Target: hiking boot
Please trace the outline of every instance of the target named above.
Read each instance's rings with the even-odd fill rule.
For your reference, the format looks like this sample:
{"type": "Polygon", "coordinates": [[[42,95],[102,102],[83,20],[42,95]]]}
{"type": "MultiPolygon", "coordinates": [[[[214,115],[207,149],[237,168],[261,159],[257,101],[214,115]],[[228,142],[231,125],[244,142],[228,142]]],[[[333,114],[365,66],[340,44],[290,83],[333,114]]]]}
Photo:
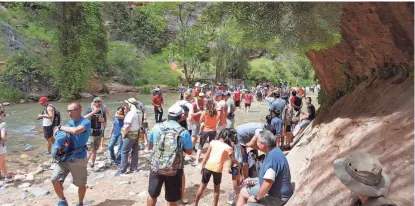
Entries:
{"type": "Polygon", "coordinates": [[[57,206],[68,206],[68,204],[66,200],[59,200],[57,206]]]}
{"type": "Polygon", "coordinates": [[[232,205],[234,202],[234,198],[235,196],[233,192],[231,192],[230,194],[229,192],[228,201],[227,199],[227,204],[232,205]]]}

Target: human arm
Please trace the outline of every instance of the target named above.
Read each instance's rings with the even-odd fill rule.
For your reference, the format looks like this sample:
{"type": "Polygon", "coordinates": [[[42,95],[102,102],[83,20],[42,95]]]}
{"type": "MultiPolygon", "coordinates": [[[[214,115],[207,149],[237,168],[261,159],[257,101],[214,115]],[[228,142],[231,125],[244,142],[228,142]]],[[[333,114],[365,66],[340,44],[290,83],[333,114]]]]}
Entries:
{"type": "Polygon", "coordinates": [[[255,136],[253,136],[253,138],[247,143],[246,144],[247,147],[250,147],[258,150],[259,149],[257,145],[257,139],[259,139],[255,136]]]}
{"type": "Polygon", "coordinates": [[[255,197],[256,197],[257,200],[259,200],[266,196],[273,185],[274,184],[274,180],[270,179],[266,179],[264,176],[264,180],[260,187],[259,191],[256,195],[256,196],[251,196],[249,197],[248,202],[257,202],[255,199],[255,197]]]}
{"type": "Polygon", "coordinates": [[[181,135],[180,133],[183,143],[183,152],[189,155],[191,155],[193,151],[193,146],[191,138],[189,133],[186,129],[185,131],[181,132],[181,135]]]}
{"type": "Polygon", "coordinates": [[[6,128],[6,123],[1,123],[4,124],[2,130],[1,128],[0,133],[1,139],[2,139],[6,141],[7,141],[8,137],[7,132],[5,126],[6,128]]]}
{"type": "Polygon", "coordinates": [[[201,171],[202,171],[206,164],[210,156],[210,155],[212,148],[213,147],[209,146],[208,150],[202,162],[201,167],[201,171]]]}
{"type": "Polygon", "coordinates": [[[98,108],[93,105],[91,108],[93,108],[90,110],[93,110],[85,115],[84,114],[84,118],[89,119],[95,114],[98,114],[96,113],[100,112],[100,108],[98,108]]]}
{"type": "Polygon", "coordinates": [[[122,131],[122,139],[124,139],[127,135],[131,128],[131,124],[129,123],[124,123],[124,125],[122,131]]]}
{"type": "Polygon", "coordinates": [[[87,121],[83,122],[79,125],[76,127],[63,126],[59,126],[58,129],[67,133],[72,134],[74,135],[83,133],[87,129],[85,128],[90,127],[90,122],[88,121],[89,122],[85,122],[87,121]]]}
{"type": "Polygon", "coordinates": [[[44,118],[49,119],[53,119],[54,117],[54,110],[52,106],[48,106],[47,109],[47,114],[39,115],[39,119],[44,118]]]}

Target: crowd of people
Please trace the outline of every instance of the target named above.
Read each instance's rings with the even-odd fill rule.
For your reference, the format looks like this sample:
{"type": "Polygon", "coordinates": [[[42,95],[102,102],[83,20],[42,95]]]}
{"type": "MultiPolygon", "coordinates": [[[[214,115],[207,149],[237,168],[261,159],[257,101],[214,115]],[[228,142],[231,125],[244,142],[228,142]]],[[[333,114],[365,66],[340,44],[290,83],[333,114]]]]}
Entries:
{"type": "MultiPolygon", "coordinates": [[[[47,147],[45,154],[49,154],[58,162],[53,172],[51,179],[55,192],[59,199],[58,206],[68,206],[63,190],[63,183],[67,175],[71,173],[79,195],[78,205],[82,205],[86,192],[87,166],[94,167],[97,151],[102,150],[105,128],[110,119],[113,123],[108,148],[111,160],[118,168],[117,176],[138,172],[139,148],[151,153],[149,162],[150,170],[148,189],[147,205],[155,206],[163,186],[165,190],[165,198],[169,205],[176,205],[177,200],[187,205],[184,164],[184,157],[196,153],[196,158],[190,165],[200,168],[201,182],[193,204],[197,206],[212,176],[214,187],[213,205],[218,205],[222,178],[224,171],[228,172],[232,179],[233,189],[228,198],[228,204],[245,205],[267,205],[278,206],[286,204],[293,194],[289,164],[283,152],[292,148],[293,136],[298,135],[317,115],[311,99],[301,87],[291,88],[285,83],[254,87],[250,90],[239,88],[232,90],[226,89],[220,84],[213,88],[209,88],[198,82],[193,88],[185,89],[183,85],[179,88],[180,100],[167,109],[167,119],[163,119],[165,105],[162,92],[159,87],[153,91],[152,104],[154,111],[156,124],[149,130],[147,120],[147,113],[143,104],[133,97],[123,101],[123,105],[117,108],[113,116],[101,98],[96,97],[83,114],[81,103],[75,102],[68,105],[67,110],[70,120],[67,124],[58,125],[60,115],[46,97],[40,98],[39,103],[44,107],[44,111],[39,117],[43,122],[43,129],[47,147]],[[268,104],[269,113],[265,118],[267,122],[248,122],[235,127],[235,112],[238,108],[249,114],[254,94],[259,102],[265,100],[268,104]],[[307,112],[302,112],[303,102],[307,105],[307,112]],[[118,151],[114,150],[118,144],[118,151]]],[[[381,201],[393,205],[384,195],[390,184],[389,178],[382,170],[382,166],[372,155],[365,153],[354,153],[349,157],[334,161],[335,175],[353,191],[358,192],[360,198],[356,205],[365,205],[369,202],[381,201]],[[368,175],[361,176],[359,172],[363,172],[368,175]]],[[[12,177],[7,172],[5,154],[7,137],[4,108],[0,107],[0,169],[8,181],[12,181],[12,177]]]]}

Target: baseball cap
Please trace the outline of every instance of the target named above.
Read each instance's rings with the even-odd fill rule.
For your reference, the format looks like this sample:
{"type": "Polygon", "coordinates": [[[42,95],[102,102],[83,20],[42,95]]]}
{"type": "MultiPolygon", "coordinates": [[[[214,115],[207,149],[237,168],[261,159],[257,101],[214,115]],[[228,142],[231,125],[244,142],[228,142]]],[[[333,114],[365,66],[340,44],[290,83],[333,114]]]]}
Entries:
{"type": "Polygon", "coordinates": [[[195,85],[195,87],[200,87],[201,85],[200,81],[199,83],[198,81],[195,85]]]}
{"type": "Polygon", "coordinates": [[[48,98],[44,96],[39,99],[39,103],[43,103],[48,101],[48,98]]]}
{"type": "Polygon", "coordinates": [[[101,101],[103,100],[99,97],[95,97],[93,100],[93,102],[101,101]]]}
{"type": "Polygon", "coordinates": [[[175,117],[179,116],[183,114],[183,110],[180,106],[176,105],[174,105],[168,109],[168,115],[174,117],[175,117]]]}

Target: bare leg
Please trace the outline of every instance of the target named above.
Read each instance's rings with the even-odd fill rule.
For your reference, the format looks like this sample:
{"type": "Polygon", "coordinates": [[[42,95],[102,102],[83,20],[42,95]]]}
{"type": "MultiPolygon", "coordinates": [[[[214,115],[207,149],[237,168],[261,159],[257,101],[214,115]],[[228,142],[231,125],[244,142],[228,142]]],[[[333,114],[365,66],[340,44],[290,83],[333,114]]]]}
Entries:
{"type": "Polygon", "coordinates": [[[194,164],[199,164],[199,160],[202,152],[202,150],[198,148],[197,149],[196,159],[194,164]]]}
{"type": "Polygon", "coordinates": [[[246,187],[244,187],[241,191],[239,195],[239,196],[236,206],[241,206],[246,205],[247,201],[249,197],[249,195],[246,189],[246,187]]]}
{"type": "Polygon", "coordinates": [[[182,190],[181,199],[184,200],[186,199],[185,187],[186,179],[184,174],[183,172],[182,179],[182,190]]]}
{"type": "Polygon", "coordinates": [[[195,201],[194,206],[197,206],[200,199],[204,191],[207,186],[206,184],[201,183],[198,189],[195,201]]]}
{"type": "Polygon", "coordinates": [[[214,206],[217,206],[218,204],[219,197],[220,191],[220,184],[218,185],[214,185],[214,206]]]}
{"type": "Polygon", "coordinates": [[[51,137],[47,139],[47,152],[50,153],[51,152],[51,148],[55,140],[54,137],[51,137]]]}
{"type": "Polygon", "coordinates": [[[148,194],[147,201],[147,206],[155,206],[157,201],[157,198],[154,198],[149,195],[148,194]]]}
{"type": "Polygon", "coordinates": [[[0,157],[0,171],[4,173],[2,174],[6,175],[4,176],[7,177],[9,176],[7,169],[6,162],[6,154],[1,154],[0,157]]]}
{"type": "Polygon", "coordinates": [[[82,205],[86,192],[87,187],[85,186],[81,186],[83,187],[79,187],[78,190],[79,199],[79,203],[82,205]]]}
{"type": "Polygon", "coordinates": [[[65,199],[63,191],[63,186],[60,181],[57,180],[53,180],[52,182],[55,192],[59,198],[60,200],[64,200],[65,199]]]}
{"type": "Polygon", "coordinates": [[[168,202],[167,205],[170,206],[175,206],[178,205],[174,202],[168,202]]]}

